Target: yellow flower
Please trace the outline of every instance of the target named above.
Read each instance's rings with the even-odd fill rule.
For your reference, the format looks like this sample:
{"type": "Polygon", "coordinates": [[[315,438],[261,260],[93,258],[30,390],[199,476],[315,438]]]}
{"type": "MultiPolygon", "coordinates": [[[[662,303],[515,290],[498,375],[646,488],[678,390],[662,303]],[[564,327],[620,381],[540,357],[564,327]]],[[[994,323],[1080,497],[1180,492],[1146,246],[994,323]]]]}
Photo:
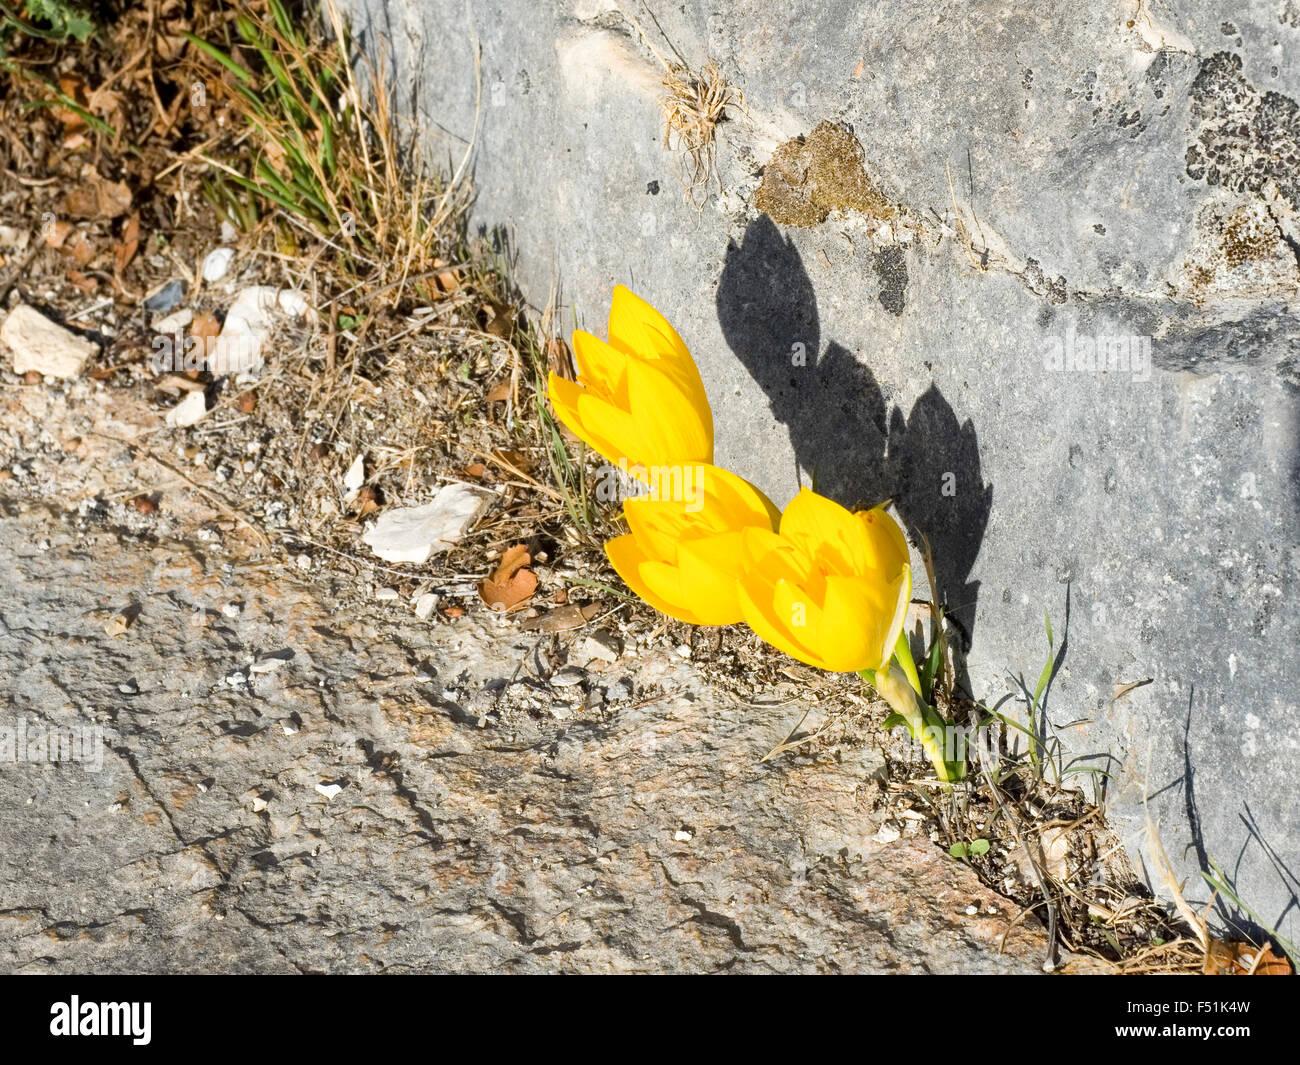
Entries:
{"type": "Polygon", "coordinates": [[[651,485],[652,495],[626,499],[623,510],[632,533],[608,541],[606,551],[619,576],[644,600],[665,614],[693,624],[724,625],[743,620],[737,597],[738,581],[749,561],[744,548],[745,530],[765,531],[771,536],[779,515],[775,507],[762,492],[738,476],[716,466],[697,464],[678,467],[670,491],[661,482],[651,485]]]}
{"type": "Polygon", "coordinates": [[[548,393],[557,417],[583,441],[612,463],[623,461],[637,475],[636,467],[713,462],[713,419],[703,384],[690,352],[671,325],[652,306],[621,285],[614,288],[609,320],[609,343],[585,332],[576,330],[572,340],[578,368],[577,382],[549,374],[548,393]]]}
{"type": "Polygon", "coordinates": [[[745,621],[761,638],[803,662],[832,671],[877,670],[889,664],[903,626],[911,592],[908,546],[896,522],[880,507],[856,514],[804,488],[781,514],[778,533],[749,530],[743,535],[753,561],[739,585],[739,599],[745,621]]]}

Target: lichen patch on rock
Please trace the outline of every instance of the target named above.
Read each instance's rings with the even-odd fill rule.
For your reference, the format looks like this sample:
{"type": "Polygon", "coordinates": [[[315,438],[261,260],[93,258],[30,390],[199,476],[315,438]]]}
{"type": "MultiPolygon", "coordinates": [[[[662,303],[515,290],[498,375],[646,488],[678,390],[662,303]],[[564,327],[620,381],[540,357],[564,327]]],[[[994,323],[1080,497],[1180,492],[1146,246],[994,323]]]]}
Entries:
{"type": "Polygon", "coordinates": [[[798,137],[778,147],[764,171],[762,182],[755,196],[754,205],[784,226],[809,227],[824,221],[832,211],[855,210],[882,222],[892,221],[899,213],[867,175],[863,148],[847,127],[822,120],[807,137],[798,137]]]}

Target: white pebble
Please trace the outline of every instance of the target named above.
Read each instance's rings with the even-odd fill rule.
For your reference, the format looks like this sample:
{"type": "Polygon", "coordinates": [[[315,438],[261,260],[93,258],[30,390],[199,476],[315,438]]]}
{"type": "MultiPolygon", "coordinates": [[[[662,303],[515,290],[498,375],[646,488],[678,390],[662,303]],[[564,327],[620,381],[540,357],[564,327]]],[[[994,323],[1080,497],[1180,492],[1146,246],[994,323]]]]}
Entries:
{"type": "Polygon", "coordinates": [[[884,845],[892,843],[898,840],[901,836],[899,829],[890,822],[886,822],[881,825],[879,829],[872,839],[879,844],[884,845]]]}
{"type": "Polygon", "coordinates": [[[202,266],[202,275],[205,282],[214,283],[221,280],[226,274],[235,255],[235,249],[227,247],[220,247],[207,254],[202,266]]]}

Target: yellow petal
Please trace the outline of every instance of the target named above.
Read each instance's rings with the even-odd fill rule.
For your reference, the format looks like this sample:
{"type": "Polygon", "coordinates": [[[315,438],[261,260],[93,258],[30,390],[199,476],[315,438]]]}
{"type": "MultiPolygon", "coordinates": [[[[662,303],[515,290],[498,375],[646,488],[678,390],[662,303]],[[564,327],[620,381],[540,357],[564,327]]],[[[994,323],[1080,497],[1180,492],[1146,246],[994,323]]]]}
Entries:
{"type": "Polygon", "coordinates": [[[870,566],[871,554],[863,524],[844,507],[803,487],[782,513],[779,530],[782,536],[802,545],[815,560],[830,572],[850,575],[863,573],[870,566]]]}
{"type": "Polygon", "coordinates": [[[849,672],[880,668],[891,656],[905,615],[907,603],[902,601],[900,614],[898,589],[904,581],[901,574],[893,586],[885,587],[879,581],[868,578],[836,576],[828,577],[816,647],[835,671],[849,672]]]}
{"type": "Polygon", "coordinates": [[[585,389],[575,382],[551,373],[548,377],[548,394],[556,417],[580,439],[599,453],[607,457],[615,448],[614,442],[606,436],[597,434],[583,419],[584,411],[581,407],[583,400],[591,398],[585,389]]]}
{"type": "Polygon", "coordinates": [[[656,501],[644,496],[625,500],[623,507],[624,515],[634,536],[651,557],[667,561],[675,561],[677,545],[683,538],[687,518],[683,504],[666,501],[656,501]]]}
{"type": "Polygon", "coordinates": [[[626,409],[628,405],[627,384],[627,356],[590,333],[578,330],[572,334],[573,348],[581,383],[606,399],[626,409]]]}
{"type": "Polygon", "coordinates": [[[576,434],[611,463],[626,462],[629,467],[638,463],[647,446],[634,419],[624,410],[582,389],[578,396],[576,407],[578,426],[569,426],[576,434]]]}
{"type": "Polygon", "coordinates": [[[641,358],[658,358],[681,363],[693,363],[689,350],[670,323],[649,303],[622,285],[616,285],[613,291],[609,319],[610,344],[625,354],[641,358]]]}
{"type": "Polygon", "coordinates": [[[712,437],[712,420],[706,393],[696,365],[687,347],[675,330],[653,306],[621,285],[615,287],[611,303],[609,334],[611,346],[631,357],[651,363],[673,383],[694,405],[707,413],[710,441],[712,437]]]}
{"type": "Polygon", "coordinates": [[[737,532],[683,543],[678,550],[679,582],[690,610],[700,618],[700,624],[727,625],[744,620],[737,596],[740,573],[738,550],[740,534],[737,532]]]}
{"type": "Polygon", "coordinates": [[[703,467],[700,484],[703,503],[702,511],[721,516],[720,525],[725,528],[736,528],[753,525],[775,530],[779,519],[779,511],[767,496],[752,484],[735,474],[716,466],[703,467]]]}
{"type": "Polygon", "coordinates": [[[896,574],[904,567],[909,565],[910,557],[907,541],[900,526],[887,512],[882,505],[855,515],[864,528],[870,559],[869,565],[890,577],[896,574]]]}
{"type": "Polygon", "coordinates": [[[781,578],[773,579],[773,553],[767,556],[768,568],[764,570],[749,570],[737,585],[737,597],[745,622],[763,640],[799,660],[819,668],[825,668],[824,661],[807,641],[813,636],[820,619],[820,609],[806,592],[791,581],[781,578]]]}
{"type": "Polygon", "coordinates": [[[637,595],[662,613],[692,624],[700,624],[697,616],[680,602],[680,584],[671,567],[648,558],[630,534],[608,541],[605,545],[606,553],[615,569],[623,580],[637,595]]]}
{"type": "Polygon", "coordinates": [[[628,364],[627,383],[632,416],[647,450],[639,460],[650,466],[684,463],[713,463],[713,430],[711,413],[706,402],[702,405],[652,363],[629,359],[628,364]]]}

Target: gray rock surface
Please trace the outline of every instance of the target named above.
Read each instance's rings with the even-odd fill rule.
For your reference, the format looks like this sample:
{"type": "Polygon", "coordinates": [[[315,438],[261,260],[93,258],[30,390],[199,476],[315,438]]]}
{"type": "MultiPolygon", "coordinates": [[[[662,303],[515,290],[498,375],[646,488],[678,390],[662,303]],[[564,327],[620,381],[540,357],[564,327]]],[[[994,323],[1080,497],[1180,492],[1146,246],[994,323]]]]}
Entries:
{"type": "MultiPolygon", "coordinates": [[[[833,0],[660,4],[561,0],[527,6],[483,0],[350,0],[354,26],[436,161],[456,163],[472,141],[476,227],[507,237],[523,293],[541,303],[558,280],[561,304],[600,329],[613,283],[625,282],[665,311],[694,349],[715,406],[719,459],[784,501],[815,472],[821,488],[848,504],[893,497],[910,530],[934,543],[943,590],[970,632],[969,673],[974,692],[992,701],[1007,690],[1007,670],[1036,676],[1044,655],[1043,611],[1069,641],[1048,710],[1071,754],[1109,766],[1113,809],[1137,826],[1146,794],[1194,896],[1208,897],[1197,872],[1216,858],[1263,921],[1299,938],[1300,817],[1289,785],[1300,748],[1294,596],[1297,580],[1300,203],[1300,11],[1294,0],[1010,6],[997,3],[886,5],[833,0]],[[756,192],[779,147],[825,122],[850,125],[869,179],[893,211],[834,210],[813,225],[783,226],[755,209],[756,192]],[[718,127],[717,178],[701,208],[682,197],[683,156],[664,145],[659,53],[700,70],[711,59],[745,92],[746,109],[718,127]],[[1123,338],[1126,358],[1104,374],[1064,356],[1096,336],[1123,338]],[[1117,684],[1153,679],[1115,702],[1117,684]]],[[[804,165],[793,147],[780,156],[797,195],[804,165]]]]}
{"type": "Polygon", "coordinates": [[[1043,934],[1022,921],[999,948],[1013,911],[924,837],[877,843],[873,754],[758,762],[791,726],[790,706],[743,706],[704,686],[692,662],[651,650],[561,689],[533,672],[541,640],[506,623],[418,623],[406,607],[347,609],[343,588],[314,589],[266,565],[222,564],[210,541],[146,541],[0,497],[0,671],[6,679],[2,729],[103,729],[103,746],[85,761],[0,763],[0,972],[748,971],[1035,972],[1045,953],[1043,934]],[[608,709],[585,694],[627,688],[608,709]]]}

